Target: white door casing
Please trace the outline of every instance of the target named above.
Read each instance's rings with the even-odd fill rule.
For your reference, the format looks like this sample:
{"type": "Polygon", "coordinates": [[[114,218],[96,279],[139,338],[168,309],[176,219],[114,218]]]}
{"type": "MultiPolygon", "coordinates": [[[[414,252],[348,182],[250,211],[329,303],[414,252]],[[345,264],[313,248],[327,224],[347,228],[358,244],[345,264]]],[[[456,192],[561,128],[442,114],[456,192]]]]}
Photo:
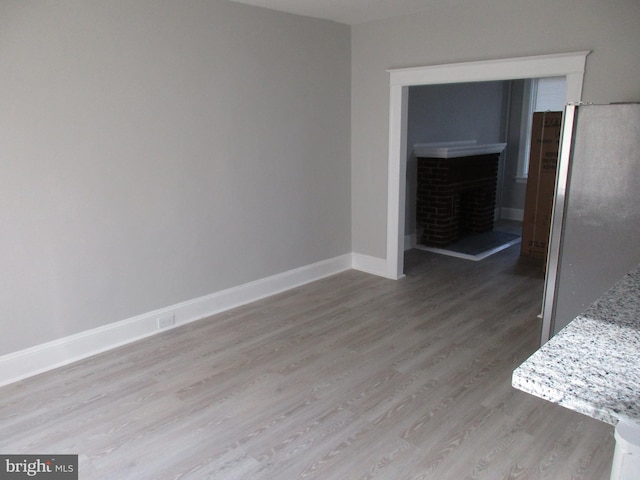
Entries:
{"type": "MultiPolygon", "coordinates": [[[[390,85],[387,224],[386,277],[397,279],[403,277],[405,200],[406,182],[408,87],[412,86],[536,78],[562,76],[566,77],[566,104],[581,102],[583,79],[588,51],[577,52],[470,62],[388,70],[390,77],[390,85]]],[[[559,158],[554,207],[554,220],[552,225],[543,303],[543,325],[541,339],[543,344],[550,337],[551,311],[547,306],[552,305],[556,282],[561,226],[567,182],[568,160],[559,158]]]]}

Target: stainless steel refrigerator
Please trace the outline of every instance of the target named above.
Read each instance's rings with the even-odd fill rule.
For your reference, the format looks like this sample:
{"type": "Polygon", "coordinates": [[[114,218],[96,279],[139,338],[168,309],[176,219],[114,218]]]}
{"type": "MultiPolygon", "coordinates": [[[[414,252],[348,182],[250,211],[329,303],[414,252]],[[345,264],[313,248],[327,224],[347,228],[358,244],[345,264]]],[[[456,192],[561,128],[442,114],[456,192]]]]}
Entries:
{"type": "Polygon", "coordinates": [[[566,177],[559,176],[550,245],[555,252],[550,254],[547,270],[542,340],[545,341],[545,327],[551,337],[564,327],[632,268],[640,263],[640,103],[568,106],[565,112],[565,122],[560,157],[566,156],[566,177]]]}

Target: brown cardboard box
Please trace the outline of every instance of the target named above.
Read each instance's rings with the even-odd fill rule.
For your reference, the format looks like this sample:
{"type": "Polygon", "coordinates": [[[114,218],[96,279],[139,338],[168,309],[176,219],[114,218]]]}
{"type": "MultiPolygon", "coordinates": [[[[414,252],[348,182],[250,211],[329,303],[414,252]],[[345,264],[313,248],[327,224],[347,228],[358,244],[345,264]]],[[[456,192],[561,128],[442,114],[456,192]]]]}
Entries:
{"type": "Polygon", "coordinates": [[[521,249],[521,255],[539,258],[546,261],[555,187],[557,165],[562,123],[562,112],[534,112],[533,117],[529,167],[525,203],[521,249]]]}

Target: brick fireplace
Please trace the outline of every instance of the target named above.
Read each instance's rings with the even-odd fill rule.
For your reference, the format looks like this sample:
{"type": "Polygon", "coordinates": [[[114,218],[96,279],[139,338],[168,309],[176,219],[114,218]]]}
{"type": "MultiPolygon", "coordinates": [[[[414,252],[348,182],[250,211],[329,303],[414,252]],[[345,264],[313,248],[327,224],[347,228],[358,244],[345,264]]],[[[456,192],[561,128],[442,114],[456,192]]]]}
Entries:
{"type": "Polygon", "coordinates": [[[498,165],[500,153],[504,148],[505,144],[478,145],[473,142],[460,142],[453,144],[419,144],[414,147],[417,159],[417,191],[416,220],[420,235],[417,243],[432,247],[444,247],[454,242],[464,235],[470,233],[479,233],[493,230],[496,197],[498,165]]]}

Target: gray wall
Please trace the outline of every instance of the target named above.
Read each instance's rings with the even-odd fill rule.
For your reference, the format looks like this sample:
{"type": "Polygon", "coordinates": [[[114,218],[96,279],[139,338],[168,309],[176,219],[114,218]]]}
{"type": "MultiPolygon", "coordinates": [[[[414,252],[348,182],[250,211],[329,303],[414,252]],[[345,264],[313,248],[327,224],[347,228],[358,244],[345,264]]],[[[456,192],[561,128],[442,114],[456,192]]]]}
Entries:
{"type": "Polygon", "coordinates": [[[387,176],[389,120],[389,75],[386,69],[587,50],[592,51],[587,60],[583,99],[599,103],[637,100],[640,96],[640,57],[636,54],[640,40],[640,3],[636,0],[613,0],[609,2],[598,0],[479,0],[472,2],[452,2],[420,14],[353,26],[352,31],[352,226],[353,250],[358,253],[385,259],[386,253],[387,176]]]}
{"type": "Polygon", "coordinates": [[[344,25],[220,1],[86,0],[29,1],[5,0],[0,3],[0,298],[2,309],[1,355],[350,252],[350,30],[344,25]]]}
{"type": "Polygon", "coordinates": [[[484,82],[444,85],[415,86],[409,89],[408,125],[407,132],[407,181],[405,229],[406,234],[415,233],[415,202],[417,183],[416,158],[413,152],[413,144],[418,143],[469,140],[476,140],[480,143],[495,143],[504,141],[509,88],[508,82],[484,82]]]}

